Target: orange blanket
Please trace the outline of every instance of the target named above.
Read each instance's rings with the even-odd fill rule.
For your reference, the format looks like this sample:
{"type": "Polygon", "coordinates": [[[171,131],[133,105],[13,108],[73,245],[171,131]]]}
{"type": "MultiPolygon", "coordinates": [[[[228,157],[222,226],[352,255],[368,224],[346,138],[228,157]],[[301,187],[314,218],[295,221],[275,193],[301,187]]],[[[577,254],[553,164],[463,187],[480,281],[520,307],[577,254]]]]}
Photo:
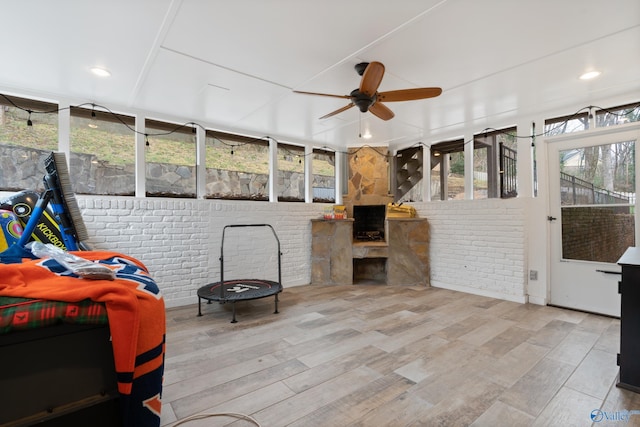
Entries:
{"type": "Polygon", "coordinates": [[[25,260],[19,264],[0,264],[0,295],[17,297],[38,298],[70,302],[76,302],[87,299],[104,303],[108,314],[116,370],[123,411],[124,426],[158,426],[160,422],[160,403],[164,362],[165,319],[164,302],[155,281],[150,277],[146,268],[140,261],[120,253],[101,251],[81,251],[74,254],[108,266],[117,273],[114,281],[81,279],[66,270],[52,259],[25,260]]]}

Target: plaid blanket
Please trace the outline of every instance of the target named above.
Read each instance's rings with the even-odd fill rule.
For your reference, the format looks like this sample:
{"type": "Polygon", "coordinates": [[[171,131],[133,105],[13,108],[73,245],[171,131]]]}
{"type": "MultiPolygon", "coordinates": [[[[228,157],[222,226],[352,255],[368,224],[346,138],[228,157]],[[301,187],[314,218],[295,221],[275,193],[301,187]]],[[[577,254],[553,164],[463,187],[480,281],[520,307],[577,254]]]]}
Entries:
{"type": "Polygon", "coordinates": [[[39,299],[32,299],[16,297],[0,297],[0,334],[29,329],[41,328],[61,323],[76,324],[108,324],[108,318],[104,304],[87,300],[71,303],[39,299]]]}

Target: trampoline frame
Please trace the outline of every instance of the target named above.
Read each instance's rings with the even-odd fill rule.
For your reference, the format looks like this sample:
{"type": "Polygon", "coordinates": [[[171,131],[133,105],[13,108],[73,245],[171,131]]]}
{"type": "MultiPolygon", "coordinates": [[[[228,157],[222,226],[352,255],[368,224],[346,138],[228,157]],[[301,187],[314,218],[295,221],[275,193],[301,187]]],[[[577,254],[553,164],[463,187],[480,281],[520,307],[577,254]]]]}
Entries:
{"type": "Polygon", "coordinates": [[[275,309],[274,314],[279,313],[278,308],[278,294],[283,291],[281,275],[281,256],[280,241],[273,227],[269,224],[233,224],[231,225],[226,225],[223,229],[220,254],[220,281],[208,284],[198,289],[198,317],[202,317],[201,304],[202,299],[207,300],[207,304],[217,301],[221,304],[232,303],[232,318],[231,323],[237,323],[235,305],[236,301],[245,301],[273,296],[275,297],[275,309]],[[237,228],[240,227],[268,227],[271,231],[277,243],[278,282],[256,279],[237,279],[224,281],[224,247],[225,235],[227,228],[237,228]],[[243,282],[251,282],[253,286],[258,288],[246,294],[235,293],[230,296],[225,289],[231,285],[241,285],[243,282]],[[216,286],[220,289],[215,292],[211,292],[216,286]]]}

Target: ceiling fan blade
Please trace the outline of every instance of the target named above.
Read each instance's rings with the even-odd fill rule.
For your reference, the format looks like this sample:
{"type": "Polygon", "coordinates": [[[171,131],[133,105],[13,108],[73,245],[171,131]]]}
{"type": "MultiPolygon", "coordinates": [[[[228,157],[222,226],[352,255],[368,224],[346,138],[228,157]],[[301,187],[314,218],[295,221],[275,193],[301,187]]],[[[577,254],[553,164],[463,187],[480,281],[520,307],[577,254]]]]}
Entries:
{"type": "Polygon", "coordinates": [[[394,113],[387,107],[379,102],[377,102],[370,106],[368,111],[383,120],[389,120],[394,117],[394,113]]]}
{"type": "Polygon", "coordinates": [[[389,102],[405,101],[416,100],[435,97],[439,96],[442,92],[442,89],[437,87],[430,88],[421,88],[398,90],[377,93],[377,97],[378,101],[389,102]]]}
{"type": "Polygon", "coordinates": [[[311,92],[297,91],[292,91],[295,93],[313,95],[323,96],[347,99],[351,99],[352,97],[353,96],[347,95],[339,95],[320,93],[311,92]]]}
{"type": "Polygon", "coordinates": [[[321,117],[319,118],[322,119],[328,118],[335,115],[347,110],[354,106],[354,105],[355,104],[351,103],[346,106],[332,112],[321,117]]]}
{"type": "Polygon", "coordinates": [[[363,74],[359,90],[368,96],[373,96],[376,92],[381,82],[384,75],[385,69],[384,65],[379,62],[371,62],[366,68],[363,74]]]}

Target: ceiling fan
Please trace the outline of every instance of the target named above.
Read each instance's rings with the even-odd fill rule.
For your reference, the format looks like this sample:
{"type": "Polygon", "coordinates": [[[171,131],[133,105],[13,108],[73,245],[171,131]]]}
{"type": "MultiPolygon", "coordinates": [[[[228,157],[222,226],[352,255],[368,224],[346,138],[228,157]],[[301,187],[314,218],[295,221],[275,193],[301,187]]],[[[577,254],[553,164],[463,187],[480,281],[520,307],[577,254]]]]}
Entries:
{"type": "Polygon", "coordinates": [[[352,102],[348,105],[323,116],[319,119],[324,119],[338,114],[356,106],[364,113],[368,111],[383,120],[389,120],[394,117],[394,113],[381,102],[389,102],[406,101],[424,99],[438,96],[442,93],[442,89],[437,87],[427,88],[418,88],[388,91],[386,92],[377,92],[379,86],[384,75],[385,68],[383,64],[379,62],[363,63],[355,64],[355,69],[362,78],[359,88],[355,89],[348,95],[337,95],[311,92],[293,91],[297,93],[324,96],[348,99],[352,102]]]}

